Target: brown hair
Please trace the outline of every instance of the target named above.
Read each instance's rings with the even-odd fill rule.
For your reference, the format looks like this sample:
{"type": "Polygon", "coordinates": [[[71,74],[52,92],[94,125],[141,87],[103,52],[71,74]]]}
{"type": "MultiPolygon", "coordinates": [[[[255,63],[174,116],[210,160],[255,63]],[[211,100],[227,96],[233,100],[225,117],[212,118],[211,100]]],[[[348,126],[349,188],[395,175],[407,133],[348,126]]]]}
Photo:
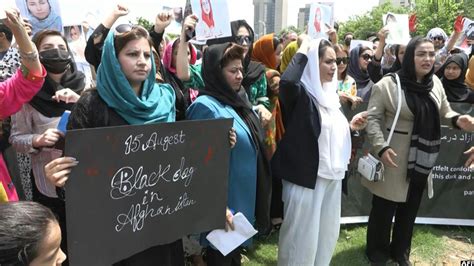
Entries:
{"type": "Polygon", "coordinates": [[[66,39],[62,34],[61,32],[54,30],[45,29],[40,31],[35,34],[32,40],[36,46],[38,50],[42,42],[46,37],[51,36],[58,36],[62,38],[67,47],[68,51],[70,51],[67,40],[66,39]]]}
{"type": "Polygon", "coordinates": [[[221,66],[222,68],[226,66],[232,61],[238,59],[243,61],[245,48],[241,46],[234,43],[231,43],[224,53],[221,60],[221,66]]]}
{"type": "MultiPolygon", "coordinates": [[[[347,50],[343,48],[344,47],[340,44],[335,44],[334,47],[334,49],[336,53],[336,58],[338,52],[342,52],[345,53],[347,58],[349,58],[349,54],[347,50]]],[[[341,73],[341,76],[342,80],[345,80],[347,75],[347,71],[349,67],[347,66],[350,64],[345,64],[347,65],[345,70],[341,73]]]]}
{"type": "Polygon", "coordinates": [[[123,33],[116,33],[115,35],[114,42],[115,52],[117,57],[120,52],[130,41],[137,40],[144,38],[147,40],[150,46],[150,50],[153,45],[153,43],[148,33],[143,27],[139,26],[133,26],[131,30],[123,33]]]}

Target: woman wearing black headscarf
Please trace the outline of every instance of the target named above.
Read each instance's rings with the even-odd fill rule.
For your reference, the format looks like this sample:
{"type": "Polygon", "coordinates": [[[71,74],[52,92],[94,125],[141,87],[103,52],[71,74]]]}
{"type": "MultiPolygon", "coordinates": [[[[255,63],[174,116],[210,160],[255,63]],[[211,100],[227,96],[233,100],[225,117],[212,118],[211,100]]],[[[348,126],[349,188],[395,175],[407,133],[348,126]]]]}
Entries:
{"type": "MultiPolygon", "coordinates": [[[[232,212],[241,212],[261,232],[266,231],[270,226],[269,210],[271,191],[271,182],[268,162],[266,158],[263,144],[263,131],[248,99],[245,90],[242,86],[243,78],[243,67],[242,60],[244,51],[243,47],[229,43],[224,43],[211,46],[205,50],[202,69],[202,76],[205,86],[196,100],[188,109],[185,116],[190,119],[234,118],[233,127],[236,131],[237,141],[231,152],[228,187],[227,220],[228,224],[232,224],[232,212]]],[[[238,249],[225,256],[208,246],[207,252],[207,265],[240,265],[240,250],[238,249]]],[[[252,240],[248,240],[242,246],[248,246],[252,240]]],[[[207,241],[202,245],[209,246],[207,241]]]]}
{"type": "Polygon", "coordinates": [[[364,47],[360,45],[350,50],[350,60],[348,70],[348,74],[356,81],[357,91],[357,96],[362,98],[365,103],[369,100],[372,86],[374,84],[371,80],[367,71],[367,67],[372,59],[373,53],[372,49],[368,47],[364,47]]]}
{"type": "MultiPolygon", "coordinates": [[[[227,42],[232,42],[244,47],[243,74],[242,86],[244,87],[252,107],[258,113],[262,125],[264,126],[271,120],[271,113],[268,109],[270,106],[270,102],[267,96],[267,83],[265,73],[265,67],[260,63],[251,60],[254,40],[254,32],[248,23],[244,20],[231,21],[232,37],[209,40],[206,42],[210,46],[227,42]]],[[[201,76],[201,65],[189,65],[185,59],[188,54],[183,50],[178,50],[177,75],[184,81],[186,86],[194,88],[204,88],[204,82],[201,76]]],[[[193,32],[195,22],[190,24],[186,24],[189,18],[184,19],[186,26],[193,32]]]]}
{"type": "Polygon", "coordinates": [[[400,265],[411,265],[409,261],[410,249],[414,223],[424,190],[428,183],[428,195],[433,196],[432,180],[429,174],[435,163],[438,155],[441,141],[441,123],[466,130],[474,129],[473,117],[466,115],[460,115],[452,110],[448,102],[440,80],[434,74],[435,52],[433,44],[430,40],[422,37],[415,37],[408,43],[401,70],[397,72],[400,78],[402,93],[402,99],[398,98],[397,84],[393,75],[387,75],[379,82],[373,86],[368,108],[368,118],[367,135],[373,146],[374,155],[379,157],[385,167],[384,182],[369,182],[363,178],[362,183],[373,193],[372,206],[368,222],[366,254],[371,263],[383,265],[391,258],[400,265]],[[391,143],[387,144],[385,141],[394,119],[397,104],[400,99],[403,103],[391,143]],[[391,233],[392,219],[395,215],[395,224],[391,233]]]}
{"type": "Polygon", "coordinates": [[[449,102],[455,102],[474,103],[474,91],[467,87],[465,83],[465,79],[468,66],[468,56],[463,53],[458,53],[448,58],[444,65],[441,68],[439,72],[442,83],[449,102]]]}

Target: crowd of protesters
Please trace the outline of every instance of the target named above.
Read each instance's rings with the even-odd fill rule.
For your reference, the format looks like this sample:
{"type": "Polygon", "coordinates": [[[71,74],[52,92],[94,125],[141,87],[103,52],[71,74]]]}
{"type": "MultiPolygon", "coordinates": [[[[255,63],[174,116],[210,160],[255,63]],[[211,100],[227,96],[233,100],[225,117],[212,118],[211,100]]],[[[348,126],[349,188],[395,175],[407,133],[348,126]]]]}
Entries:
{"type": "MultiPolygon", "coordinates": [[[[173,18],[171,13],[159,13],[151,29],[129,24],[114,25],[119,18],[128,14],[127,6],[117,5],[89,37],[84,53],[94,73],[82,73],[75,64],[74,55],[62,33],[53,29],[34,31],[15,9],[7,9],[6,16],[0,23],[0,208],[0,265],[67,265],[66,193],[63,188],[78,162],[73,157],[64,157],[55,149],[64,139],[64,133],[57,128],[64,111],[71,111],[66,129],[92,128],[205,119],[233,118],[233,125],[228,134],[230,150],[227,209],[222,216],[232,231],[233,212],[241,212],[263,236],[279,231],[278,265],[329,265],[339,236],[342,191],[350,163],[353,159],[354,139],[365,135],[371,145],[371,153],[385,165],[384,182],[371,182],[362,178],[362,183],[373,195],[367,232],[366,257],[371,265],[385,265],[390,261],[410,266],[410,248],[415,220],[425,188],[432,196],[433,187],[430,173],[441,150],[441,124],[470,132],[474,132],[474,118],[450,107],[450,102],[474,104],[474,47],[469,54],[454,47],[462,32],[462,17],[457,17],[450,37],[440,28],[431,29],[426,35],[413,37],[407,44],[386,45],[389,29],[383,28],[374,36],[356,36],[348,31],[340,45],[337,39],[337,28],[328,29],[328,39],[312,39],[306,35],[287,32],[280,36],[274,33],[256,37],[252,27],[244,20],[231,21],[231,37],[209,40],[206,45],[194,45],[188,36],[195,30],[198,19],[194,14],[184,17],[181,34],[171,41],[165,33],[173,18]],[[354,110],[363,102],[369,107],[348,120],[342,110],[345,105],[354,110]],[[18,154],[13,161],[4,159],[3,155],[10,144],[18,154]],[[350,49],[355,38],[370,40],[372,45],[358,45],[350,49]],[[388,133],[395,119],[395,132],[391,143],[386,143],[388,133]],[[95,77],[94,83],[87,82],[86,75],[95,77]],[[401,100],[401,111],[397,116],[397,105],[401,100]],[[402,100],[398,96],[398,86],[402,91],[402,100]]],[[[252,247],[252,238],[225,256],[202,237],[184,236],[169,243],[151,247],[113,265],[185,265],[241,265],[241,251],[252,247]]],[[[474,147],[465,153],[471,156],[465,165],[472,166],[474,159],[474,147]]]]}

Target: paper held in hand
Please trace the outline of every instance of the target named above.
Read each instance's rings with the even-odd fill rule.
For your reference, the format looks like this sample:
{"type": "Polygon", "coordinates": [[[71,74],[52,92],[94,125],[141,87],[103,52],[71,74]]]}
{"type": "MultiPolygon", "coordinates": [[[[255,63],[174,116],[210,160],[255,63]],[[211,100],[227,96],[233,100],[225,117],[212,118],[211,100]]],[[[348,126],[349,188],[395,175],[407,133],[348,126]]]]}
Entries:
{"type": "Polygon", "coordinates": [[[243,214],[239,212],[240,213],[235,214],[233,218],[234,230],[226,231],[222,229],[217,229],[210,232],[206,237],[214,247],[215,247],[225,256],[235,249],[258,232],[253,227],[243,214]]]}

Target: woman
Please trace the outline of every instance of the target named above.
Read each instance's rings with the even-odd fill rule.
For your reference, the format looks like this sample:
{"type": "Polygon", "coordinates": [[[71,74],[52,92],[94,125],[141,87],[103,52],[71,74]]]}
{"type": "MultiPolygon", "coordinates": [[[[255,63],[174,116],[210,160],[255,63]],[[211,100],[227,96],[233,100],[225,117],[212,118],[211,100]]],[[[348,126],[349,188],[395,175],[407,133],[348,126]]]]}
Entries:
{"type": "MultiPolygon", "coordinates": [[[[284,129],[280,104],[278,97],[280,75],[277,70],[280,63],[280,57],[282,46],[279,39],[274,36],[274,34],[263,35],[259,40],[257,40],[254,44],[252,52],[252,60],[264,64],[266,68],[267,92],[270,102],[269,110],[272,116],[268,124],[264,127],[265,133],[265,153],[269,161],[276,150],[277,144],[281,139],[284,133],[284,129]]],[[[270,215],[271,215],[273,225],[277,230],[280,226],[283,218],[283,203],[281,199],[282,184],[280,179],[272,178],[272,194],[270,215]]]]}
{"type": "MultiPolygon", "coordinates": [[[[161,84],[155,83],[155,66],[152,54],[152,43],[147,31],[141,27],[136,27],[125,33],[110,32],[104,41],[102,60],[97,75],[97,90],[90,90],[84,93],[73,109],[69,118],[68,129],[75,129],[127,125],[140,125],[144,124],[175,121],[175,97],[173,89],[169,84],[161,84]]],[[[119,262],[113,265],[184,265],[184,257],[181,239],[171,243],[152,247],[119,262]]],[[[69,176],[71,168],[78,164],[72,157],[62,157],[51,162],[44,167],[49,180],[57,186],[63,187],[69,176]]]]}
{"type": "Polygon", "coordinates": [[[451,110],[441,83],[438,78],[434,76],[435,48],[430,40],[420,37],[415,37],[408,43],[401,69],[398,73],[403,93],[402,99],[398,99],[397,85],[393,76],[386,76],[373,87],[368,109],[369,113],[367,131],[368,138],[372,144],[374,155],[378,156],[385,166],[384,182],[370,182],[362,179],[362,183],[373,193],[372,208],[370,213],[367,234],[366,254],[371,263],[384,265],[390,258],[401,265],[411,265],[409,261],[410,249],[414,223],[424,190],[428,183],[428,195],[432,195],[432,178],[429,174],[436,161],[441,141],[441,134],[440,123],[449,124],[470,131],[474,125],[472,117],[465,115],[461,116],[451,110]],[[385,145],[385,139],[394,119],[398,100],[402,100],[402,106],[391,143],[385,145]],[[392,219],[395,215],[395,224],[392,231],[392,219]]]}
{"type": "Polygon", "coordinates": [[[342,45],[337,44],[334,47],[336,53],[337,75],[338,83],[337,87],[338,89],[338,93],[341,103],[350,103],[352,108],[355,109],[358,104],[362,102],[362,98],[357,96],[357,88],[355,80],[351,76],[347,75],[347,66],[349,62],[349,55],[347,51],[343,49],[342,45]]]}
{"type": "MultiPolygon", "coordinates": [[[[264,126],[271,120],[271,113],[268,109],[270,105],[269,99],[267,95],[267,86],[265,74],[265,69],[263,65],[254,61],[251,59],[253,48],[254,38],[254,34],[253,30],[245,20],[231,21],[232,36],[229,38],[225,38],[213,40],[208,40],[207,44],[210,45],[230,41],[228,42],[233,42],[244,47],[244,68],[242,85],[245,89],[253,108],[258,114],[262,124],[264,126]]],[[[199,88],[203,86],[203,82],[200,76],[200,66],[198,65],[195,67],[190,67],[184,66],[183,70],[177,69],[183,73],[178,75],[183,81],[187,81],[187,83],[190,87],[199,88]]]]}
{"type": "MultiPolygon", "coordinates": [[[[18,50],[22,56],[21,65],[13,76],[0,83],[0,119],[4,119],[21,109],[22,105],[30,100],[39,90],[43,84],[46,72],[41,65],[38,57],[38,53],[36,48],[30,40],[26,30],[20,18],[18,13],[13,10],[9,9],[5,11],[7,18],[2,21],[11,31],[15,38],[18,45],[18,50]]],[[[18,196],[15,187],[12,182],[2,154],[0,154],[0,202],[13,201],[18,201],[18,196]]]]}
{"type": "MultiPolygon", "coordinates": [[[[191,103],[190,88],[184,85],[182,81],[177,77],[176,72],[176,66],[177,56],[180,44],[180,37],[174,41],[169,43],[164,50],[163,65],[166,69],[170,76],[173,80],[173,86],[177,88],[175,89],[176,99],[176,108],[179,110],[183,110],[183,112],[178,112],[176,120],[184,120],[185,116],[184,110],[186,110],[191,103]]],[[[196,49],[194,47],[191,43],[186,43],[187,51],[187,59],[189,64],[193,65],[196,63],[197,57],[196,49]]]]}
{"type": "Polygon", "coordinates": [[[15,202],[0,204],[0,234],[0,265],[27,265],[31,266],[52,265],[59,266],[65,261],[66,257],[65,253],[60,249],[61,235],[61,230],[57,221],[53,213],[47,208],[38,203],[24,201],[26,202],[15,202]]]}
{"type": "MultiPolygon", "coordinates": [[[[329,265],[339,234],[340,205],[342,180],[348,165],[351,151],[350,128],[346,118],[340,110],[339,98],[337,93],[336,64],[336,55],[331,43],[322,39],[313,40],[305,39],[282,77],[280,84],[280,97],[284,110],[285,133],[272,160],[272,173],[283,180],[283,197],[285,218],[280,230],[278,256],[278,265],[329,265]]],[[[359,116],[351,121],[351,129],[361,129],[364,121],[359,116]]]]}
{"type": "Polygon", "coordinates": [[[373,53],[371,48],[359,45],[354,48],[350,51],[350,58],[348,70],[348,74],[355,79],[357,88],[357,94],[364,102],[368,102],[369,98],[370,98],[371,88],[373,84],[371,80],[367,71],[367,68],[372,59],[373,53]]]}
{"type": "Polygon", "coordinates": [[[299,46],[297,41],[291,41],[283,51],[281,58],[281,61],[279,69],[280,73],[282,73],[285,71],[287,67],[290,63],[294,55],[297,51],[299,47],[299,46]]]}
{"type": "Polygon", "coordinates": [[[32,34],[33,36],[38,32],[42,30],[49,29],[51,30],[62,31],[62,24],[61,17],[57,13],[55,9],[51,7],[49,0],[26,0],[27,9],[29,14],[29,19],[32,25],[32,34]]]}
{"type": "MultiPolygon", "coordinates": [[[[258,220],[262,217],[267,218],[268,214],[261,216],[257,194],[259,183],[268,182],[268,167],[263,154],[263,133],[260,127],[259,122],[246,95],[245,90],[242,86],[243,76],[243,66],[242,61],[244,48],[235,44],[225,43],[211,46],[205,50],[203,61],[202,76],[206,87],[200,91],[200,95],[187,111],[186,115],[188,119],[234,118],[233,128],[236,130],[237,140],[236,144],[231,151],[229,176],[228,197],[228,208],[227,215],[229,225],[232,224],[232,212],[241,212],[250,222],[258,227],[267,221],[258,220]]],[[[220,252],[210,247],[207,250],[207,265],[240,265],[240,248],[223,257],[220,252]]],[[[250,240],[245,242],[242,246],[248,246],[251,242],[250,240]]],[[[208,247],[208,242],[202,243],[208,247]]]]}
{"type": "Polygon", "coordinates": [[[440,78],[448,100],[450,102],[463,102],[473,104],[474,102],[474,91],[467,87],[465,80],[466,74],[468,67],[468,56],[464,53],[458,53],[448,58],[445,63],[440,70],[441,76],[440,78]]]}

